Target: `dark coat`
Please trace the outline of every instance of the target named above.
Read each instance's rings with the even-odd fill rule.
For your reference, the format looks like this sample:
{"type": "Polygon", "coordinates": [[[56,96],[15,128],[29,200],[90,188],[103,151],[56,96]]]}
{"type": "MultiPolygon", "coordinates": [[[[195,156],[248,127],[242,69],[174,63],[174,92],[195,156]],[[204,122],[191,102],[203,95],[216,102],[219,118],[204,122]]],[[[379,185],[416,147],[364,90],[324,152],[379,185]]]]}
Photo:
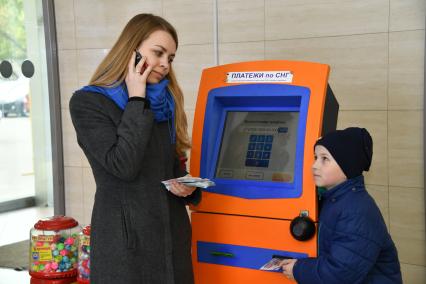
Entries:
{"type": "Polygon", "coordinates": [[[388,232],[382,216],[375,202],[365,189],[363,175],[349,180],[323,193],[319,221],[319,254],[318,258],[299,259],[293,268],[293,274],[298,283],[354,284],[359,283],[402,283],[399,260],[395,246],[388,232]]]}
{"type": "Polygon", "coordinates": [[[181,169],[175,150],[175,145],[171,143],[168,122],[155,123],[152,111],[147,108],[142,100],[130,101],[123,111],[111,100],[101,94],[77,91],[70,100],[70,110],[73,123],[76,130],[78,142],[87,157],[92,169],[96,184],[96,193],[91,222],[91,282],[96,284],[121,283],[171,284],[176,283],[189,284],[193,283],[193,275],[190,252],[191,248],[191,227],[185,205],[189,202],[198,202],[201,195],[199,188],[188,198],[180,198],[167,191],[161,181],[185,175],[186,171],[181,169]]]}

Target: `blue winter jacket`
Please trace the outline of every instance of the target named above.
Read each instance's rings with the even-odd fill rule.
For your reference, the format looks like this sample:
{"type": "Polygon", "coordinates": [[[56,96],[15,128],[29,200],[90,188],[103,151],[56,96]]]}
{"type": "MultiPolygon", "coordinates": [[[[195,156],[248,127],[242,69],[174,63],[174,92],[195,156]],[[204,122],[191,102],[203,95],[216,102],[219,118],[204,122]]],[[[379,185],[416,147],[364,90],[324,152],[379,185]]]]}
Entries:
{"type": "Polygon", "coordinates": [[[402,283],[399,261],[396,248],[388,232],[382,216],[375,202],[365,188],[363,175],[348,180],[322,194],[319,222],[319,253],[317,258],[299,259],[292,270],[297,283],[316,284],[322,283],[331,284],[336,283],[341,284],[348,283],[352,284],[359,283],[402,283]]]}

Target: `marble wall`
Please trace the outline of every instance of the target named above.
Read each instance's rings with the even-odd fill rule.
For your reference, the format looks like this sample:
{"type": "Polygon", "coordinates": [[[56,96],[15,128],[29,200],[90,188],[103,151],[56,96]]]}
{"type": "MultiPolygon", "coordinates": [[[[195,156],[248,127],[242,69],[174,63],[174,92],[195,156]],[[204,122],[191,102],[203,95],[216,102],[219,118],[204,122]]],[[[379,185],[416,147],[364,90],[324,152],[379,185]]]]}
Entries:
{"type": "MultiPolygon", "coordinates": [[[[426,283],[426,258],[423,143],[423,105],[425,37],[425,0],[420,0],[298,0],[218,0],[218,46],[219,64],[243,61],[277,59],[312,61],[331,65],[330,84],[340,104],[338,127],[361,126],[370,130],[374,140],[374,154],[372,168],[365,178],[368,188],[380,207],[392,236],[398,248],[405,283],[426,283]]],[[[119,2],[111,0],[55,0],[61,92],[66,192],[66,213],[76,218],[83,223],[89,223],[95,188],[90,166],[76,142],[76,137],[70,119],[68,107],[69,98],[74,90],[85,84],[100,61],[106,54],[128,20],[137,13],[148,12],[163,16],[175,26],[181,39],[174,65],[178,78],[185,94],[185,106],[191,129],[201,69],[215,65],[214,46],[214,0],[123,0],[119,2]]]]}

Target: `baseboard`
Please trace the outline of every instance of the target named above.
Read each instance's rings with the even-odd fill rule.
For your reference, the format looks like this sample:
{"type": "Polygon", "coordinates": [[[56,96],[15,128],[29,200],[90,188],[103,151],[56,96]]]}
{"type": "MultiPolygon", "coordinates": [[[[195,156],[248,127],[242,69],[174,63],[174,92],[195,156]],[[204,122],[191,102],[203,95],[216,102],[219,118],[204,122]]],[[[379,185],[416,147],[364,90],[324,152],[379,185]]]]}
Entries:
{"type": "Polygon", "coordinates": [[[35,206],[35,197],[33,196],[31,197],[27,197],[13,200],[0,203],[0,213],[6,212],[9,211],[21,209],[35,206]]]}

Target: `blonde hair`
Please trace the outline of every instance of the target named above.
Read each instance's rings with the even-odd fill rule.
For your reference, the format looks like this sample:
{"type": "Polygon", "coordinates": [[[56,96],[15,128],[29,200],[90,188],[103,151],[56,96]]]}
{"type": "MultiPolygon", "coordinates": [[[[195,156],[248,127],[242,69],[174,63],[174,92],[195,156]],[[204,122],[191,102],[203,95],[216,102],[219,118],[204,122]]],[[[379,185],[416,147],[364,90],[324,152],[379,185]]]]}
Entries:
{"type": "MultiPolygon", "coordinates": [[[[128,62],[130,61],[133,51],[139,47],[141,43],[145,40],[154,32],[160,30],[167,32],[171,35],[175,42],[177,49],[178,43],[178,39],[176,31],[171,24],[161,17],[150,14],[138,14],[129,21],[110,51],[97,68],[88,84],[99,86],[116,86],[120,84],[125,80],[128,70],[128,62]]],[[[177,82],[172,66],[170,64],[170,70],[166,78],[170,81],[168,87],[175,101],[175,118],[176,140],[176,151],[179,156],[186,156],[186,152],[191,146],[189,137],[187,131],[188,128],[186,115],[184,111],[184,100],[183,93],[177,82]]]]}

